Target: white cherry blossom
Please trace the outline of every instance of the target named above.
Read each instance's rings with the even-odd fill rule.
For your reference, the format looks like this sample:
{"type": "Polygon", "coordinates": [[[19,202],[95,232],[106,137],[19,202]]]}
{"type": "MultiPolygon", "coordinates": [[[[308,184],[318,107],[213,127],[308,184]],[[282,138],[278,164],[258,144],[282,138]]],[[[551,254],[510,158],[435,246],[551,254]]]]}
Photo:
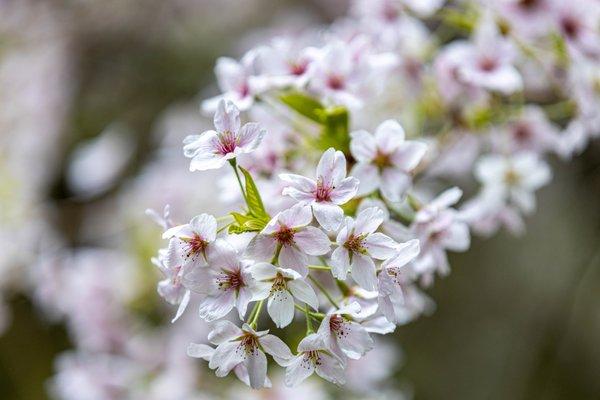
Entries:
{"type": "Polygon", "coordinates": [[[316,169],[316,180],[293,174],[279,174],[280,178],[289,185],[283,189],[282,194],[290,196],[302,204],[307,204],[311,206],[315,217],[321,226],[328,231],[336,230],[343,221],[344,213],[340,206],[346,203],[356,195],[359,183],[358,179],[351,177],[346,177],[346,160],[343,153],[330,147],[322,156],[316,169]]]}
{"type": "Polygon", "coordinates": [[[164,232],[162,236],[165,239],[176,238],[177,250],[183,258],[186,268],[201,265],[206,265],[211,245],[215,241],[217,232],[217,221],[212,215],[206,214],[201,214],[193,218],[189,223],[173,227],[164,232]]]}
{"type": "Polygon", "coordinates": [[[241,126],[239,111],[235,104],[229,101],[221,100],[218,104],[214,119],[215,130],[206,131],[199,135],[189,135],[184,140],[184,155],[192,159],[190,163],[190,171],[200,171],[220,168],[228,161],[241,154],[249,153],[255,150],[261,142],[266,130],[261,129],[258,123],[251,122],[241,126]]]}
{"type": "Polygon", "coordinates": [[[332,274],[338,279],[345,280],[349,270],[353,279],[362,287],[367,290],[374,290],[376,285],[376,267],[373,259],[383,260],[393,256],[398,245],[394,240],[382,233],[375,232],[384,221],[384,213],[380,208],[370,207],[360,212],[355,220],[350,217],[346,217],[345,223],[340,230],[336,239],[337,247],[331,255],[332,274]]]}
{"type": "Polygon", "coordinates": [[[302,302],[307,304],[315,310],[318,310],[318,299],[312,287],[302,279],[302,275],[291,269],[280,268],[268,263],[258,263],[248,268],[256,282],[257,290],[257,294],[256,298],[268,298],[268,302],[267,307],[269,315],[278,328],[282,328],[288,325],[292,322],[294,315],[294,297],[302,302]]]}
{"type": "Polygon", "coordinates": [[[308,256],[317,256],[327,254],[330,249],[330,241],[328,237],[322,230],[309,225],[313,218],[310,206],[297,204],[291,208],[281,212],[273,218],[261,232],[252,240],[247,249],[247,255],[257,261],[270,261],[278,251],[278,262],[281,267],[293,269],[303,276],[307,275],[308,256]]]}
{"type": "Polygon", "coordinates": [[[400,201],[402,196],[412,183],[411,172],[418,166],[426,151],[427,147],[425,143],[414,141],[405,141],[405,134],[400,124],[394,120],[387,120],[380,124],[373,135],[363,130],[351,133],[352,140],[350,146],[352,155],[358,161],[350,173],[361,181],[357,195],[365,195],[379,189],[384,197],[390,201],[395,202],[400,201]]]}

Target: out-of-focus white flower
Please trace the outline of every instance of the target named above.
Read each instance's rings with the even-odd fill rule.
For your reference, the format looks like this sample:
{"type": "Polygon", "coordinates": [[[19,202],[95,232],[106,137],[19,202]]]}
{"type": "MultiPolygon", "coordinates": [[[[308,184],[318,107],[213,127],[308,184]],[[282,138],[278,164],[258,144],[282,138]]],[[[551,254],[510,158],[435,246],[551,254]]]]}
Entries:
{"type": "Polygon", "coordinates": [[[359,185],[359,180],[351,176],[346,178],[346,159],[342,152],[329,148],[322,156],[316,169],[316,181],[297,174],[279,174],[280,178],[289,185],[283,190],[282,194],[290,196],[302,204],[309,204],[312,208],[315,217],[321,226],[328,231],[335,230],[339,227],[343,220],[344,213],[340,206],[346,203],[355,196],[359,185]]]}
{"type": "Polygon", "coordinates": [[[278,262],[281,267],[293,269],[303,276],[307,275],[308,256],[317,256],[327,254],[331,248],[329,237],[321,230],[308,224],[312,223],[313,216],[310,206],[299,204],[276,215],[258,235],[252,240],[247,249],[247,256],[257,261],[270,261],[278,251],[278,262]]]}
{"type": "Polygon", "coordinates": [[[493,154],[482,157],[478,162],[475,169],[475,176],[484,186],[483,190],[491,192],[508,203],[515,204],[525,215],[535,211],[536,205],[534,192],[549,182],[553,176],[549,166],[536,155],[531,153],[520,153],[513,156],[506,156],[493,154]]]}
{"type": "Polygon", "coordinates": [[[383,221],[383,213],[381,209],[373,207],[364,210],[359,213],[355,220],[350,217],[346,217],[345,225],[340,230],[336,239],[337,247],[331,255],[332,274],[338,279],[344,280],[350,270],[352,278],[362,287],[367,290],[374,290],[376,286],[376,268],[373,258],[381,260],[389,258],[393,256],[398,245],[394,240],[382,233],[376,231],[383,221]]]}
{"type": "Polygon", "coordinates": [[[183,313],[187,307],[190,299],[190,291],[183,285],[182,281],[184,262],[178,250],[178,246],[177,239],[171,239],[167,248],[159,250],[158,257],[151,259],[152,263],[158,267],[165,277],[165,279],[159,282],[157,288],[159,295],[165,299],[169,304],[179,305],[178,309],[174,318],[173,322],[177,320],[183,313]]]}
{"type": "Polygon", "coordinates": [[[218,59],[215,69],[218,84],[222,94],[211,99],[206,100],[201,104],[205,113],[213,113],[220,107],[219,104],[224,100],[232,103],[241,110],[244,111],[251,107],[254,102],[254,97],[255,93],[251,84],[251,78],[256,72],[256,51],[250,51],[244,55],[240,62],[228,57],[222,57],[218,59]]]}
{"type": "Polygon", "coordinates": [[[292,322],[294,315],[294,298],[295,298],[307,304],[314,309],[318,310],[318,299],[312,287],[302,279],[302,276],[293,270],[276,267],[268,263],[258,263],[248,268],[253,277],[256,281],[257,291],[256,299],[263,299],[268,297],[268,312],[276,326],[280,328],[287,326],[292,322]]]}
{"type": "Polygon", "coordinates": [[[388,120],[380,124],[373,135],[366,131],[356,131],[351,134],[352,138],[350,148],[353,156],[358,162],[350,173],[360,181],[358,195],[365,195],[379,189],[384,197],[390,201],[395,202],[399,201],[412,182],[410,174],[417,166],[426,152],[427,147],[423,142],[405,141],[405,133],[399,123],[393,120],[388,120]]]}
{"type": "Polygon", "coordinates": [[[215,131],[211,130],[204,132],[200,135],[190,135],[184,139],[184,155],[192,159],[190,163],[190,171],[200,171],[221,168],[227,161],[235,158],[236,156],[254,151],[260,143],[265,133],[257,123],[248,123],[241,127],[239,111],[235,104],[229,101],[221,100],[218,105],[214,118],[215,131]]]}
{"type": "Polygon", "coordinates": [[[444,275],[449,272],[449,266],[445,250],[458,251],[466,251],[470,245],[470,237],[468,225],[459,218],[459,213],[450,207],[459,201],[463,191],[455,187],[445,191],[420,209],[416,214],[411,229],[419,240],[421,252],[413,265],[416,272],[421,275],[426,283],[431,282],[435,270],[444,275]]]}

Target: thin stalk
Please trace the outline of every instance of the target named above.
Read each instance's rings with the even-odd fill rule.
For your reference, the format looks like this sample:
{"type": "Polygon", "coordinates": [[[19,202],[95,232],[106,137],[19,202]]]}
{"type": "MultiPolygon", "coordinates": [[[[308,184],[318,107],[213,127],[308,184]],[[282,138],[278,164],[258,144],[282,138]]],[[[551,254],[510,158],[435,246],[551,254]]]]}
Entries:
{"type": "Polygon", "coordinates": [[[317,270],[330,271],[331,269],[331,267],[322,265],[308,265],[309,270],[310,269],[317,270]]]}
{"type": "Polygon", "coordinates": [[[311,318],[308,307],[309,306],[305,304],[304,310],[306,321],[306,331],[307,335],[314,333],[314,330],[312,325],[311,318]]]}
{"type": "Polygon", "coordinates": [[[339,305],[337,303],[332,297],[324,286],[310,275],[308,275],[308,277],[315,286],[317,286],[333,306],[339,309],[339,305]]]}
{"type": "Polygon", "coordinates": [[[249,323],[250,327],[254,329],[256,329],[258,318],[259,318],[264,300],[260,300],[254,307],[252,314],[253,314],[252,318],[249,323]]]}
{"type": "Polygon", "coordinates": [[[237,166],[237,162],[235,158],[234,159],[230,159],[229,162],[233,169],[244,200],[247,204],[247,199],[245,190],[241,180],[237,166]]]}

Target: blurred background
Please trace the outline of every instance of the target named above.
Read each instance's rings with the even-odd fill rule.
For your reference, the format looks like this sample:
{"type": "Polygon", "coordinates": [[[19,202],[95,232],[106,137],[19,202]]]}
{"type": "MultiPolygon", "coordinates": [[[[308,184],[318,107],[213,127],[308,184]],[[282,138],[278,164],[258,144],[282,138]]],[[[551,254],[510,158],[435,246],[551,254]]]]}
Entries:
{"type": "MultiPolygon", "coordinates": [[[[76,306],[96,316],[111,304],[127,304],[127,311],[140,317],[113,341],[137,339],[144,327],[159,325],[162,302],[154,292],[159,276],[149,261],[159,243],[159,229],[143,214],[146,208],[160,209],[169,202],[179,222],[200,211],[218,210],[210,174],[201,177],[188,173],[180,142],[188,134],[202,131],[210,122],[199,113],[199,100],[215,93],[213,67],[217,56],[239,56],[244,50],[276,32],[329,22],[347,10],[345,0],[103,0],[0,0],[0,399],[40,399],[63,396],[57,388],[82,377],[58,373],[65,370],[63,353],[83,341],[87,350],[116,345],[93,342],[95,332],[106,326],[65,318],[76,306]],[[85,270],[80,280],[61,275],[64,268],[85,270]],[[90,283],[96,291],[77,292],[90,283]]],[[[489,240],[475,240],[469,252],[451,257],[452,275],[437,282],[429,292],[438,305],[434,314],[397,329],[391,337],[404,351],[393,353],[394,375],[390,387],[403,387],[406,395],[420,399],[600,399],[600,145],[594,142],[583,155],[568,164],[554,159],[555,180],[539,194],[539,211],[528,220],[527,233],[518,238],[502,233],[489,240]]],[[[113,326],[112,315],[101,323],[113,326]]]]}

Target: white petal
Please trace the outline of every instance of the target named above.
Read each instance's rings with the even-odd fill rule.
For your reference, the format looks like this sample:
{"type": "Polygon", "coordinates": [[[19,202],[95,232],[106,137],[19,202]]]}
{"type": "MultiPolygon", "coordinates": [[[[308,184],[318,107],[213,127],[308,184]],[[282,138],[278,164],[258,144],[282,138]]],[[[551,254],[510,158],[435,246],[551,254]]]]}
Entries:
{"type": "Polygon", "coordinates": [[[376,280],[375,265],[373,261],[370,257],[354,253],[352,261],[352,270],[351,275],[355,282],[364,289],[371,291],[375,290],[376,285],[377,281],[376,280]]]}
{"type": "Polygon", "coordinates": [[[307,254],[315,256],[322,255],[328,253],[331,247],[329,237],[321,230],[315,227],[308,226],[294,234],[294,240],[296,244],[301,250],[307,254]]]}
{"type": "Polygon", "coordinates": [[[311,223],[312,219],[312,214],[310,206],[305,205],[301,204],[297,204],[292,207],[280,213],[278,217],[280,224],[290,228],[302,227],[307,225],[311,223]]]}
{"type": "Polygon", "coordinates": [[[355,197],[358,190],[359,184],[359,180],[356,178],[351,176],[341,180],[334,186],[330,196],[333,203],[340,205],[344,204],[350,200],[355,197]]]}
{"type": "Polygon", "coordinates": [[[382,194],[386,199],[392,202],[399,202],[406,191],[410,186],[412,181],[411,177],[399,169],[393,168],[386,168],[382,174],[382,180],[380,187],[382,194]]]}
{"type": "Polygon", "coordinates": [[[260,144],[263,138],[266,133],[266,131],[260,128],[259,124],[252,122],[244,125],[241,129],[238,136],[238,147],[236,150],[240,151],[243,153],[248,153],[256,149],[260,144]]]}
{"type": "Polygon", "coordinates": [[[236,299],[234,290],[230,289],[223,292],[217,296],[208,296],[200,303],[199,310],[199,314],[200,318],[208,322],[212,322],[225,316],[232,310],[235,305],[235,301],[236,299]]]}
{"type": "Polygon", "coordinates": [[[342,329],[344,333],[337,336],[337,342],[344,354],[348,357],[354,359],[358,359],[363,356],[374,347],[374,342],[366,330],[362,326],[355,322],[343,322],[342,329]]]}
{"type": "Polygon", "coordinates": [[[406,242],[398,245],[396,251],[397,251],[396,255],[383,263],[381,267],[396,267],[398,268],[403,266],[417,257],[420,251],[420,247],[419,240],[415,239],[406,242]]]}
{"type": "Polygon", "coordinates": [[[266,357],[264,353],[258,349],[256,349],[249,353],[246,359],[245,364],[248,370],[249,380],[250,386],[254,389],[261,389],[264,385],[267,372],[267,361],[266,357]]]}
{"type": "Polygon", "coordinates": [[[219,239],[215,241],[209,254],[209,263],[218,267],[219,268],[225,268],[231,270],[237,268],[239,263],[237,254],[234,248],[230,243],[223,239],[219,239]]]}
{"type": "Polygon", "coordinates": [[[360,196],[364,196],[371,193],[380,187],[380,181],[379,170],[375,165],[367,163],[357,163],[351,171],[351,175],[359,180],[359,186],[356,195],[360,196]]]}
{"type": "Polygon", "coordinates": [[[383,122],[377,127],[375,134],[375,138],[377,145],[378,149],[387,152],[391,152],[404,142],[405,134],[403,129],[401,125],[395,120],[390,119],[383,122]]]}
{"type": "Polygon", "coordinates": [[[246,248],[244,255],[246,259],[247,258],[257,261],[262,261],[266,262],[270,261],[275,253],[276,248],[277,244],[275,239],[269,235],[263,235],[262,233],[257,235],[251,240],[246,248]]]}
{"type": "Polygon", "coordinates": [[[246,313],[248,304],[252,301],[254,294],[250,287],[243,287],[239,289],[237,296],[236,307],[237,307],[240,319],[243,320],[246,313]]]}
{"type": "Polygon", "coordinates": [[[293,296],[299,300],[311,306],[314,310],[318,310],[318,299],[316,294],[313,288],[306,282],[302,280],[298,279],[299,280],[289,281],[288,283],[288,287],[293,296]]]}
{"type": "Polygon", "coordinates": [[[307,378],[313,374],[315,368],[313,362],[308,360],[304,362],[304,355],[300,354],[288,365],[286,369],[285,380],[285,385],[289,387],[296,387],[307,378]]]}
{"type": "Polygon", "coordinates": [[[323,378],[337,385],[345,385],[345,378],[344,369],[339,359],[331,355],[327,354],[323,352],[319,352],[319,362],[316,367],[316,373],[323,378]]]}
{"type": "Polygon", "coordinates": [[[447,249],[454,251],[465,251],[469,248],[470,244],[470,234],[468,226],[466,223],[460,223],[456,222],[450,226],[447,234],[443,237],[442,244],[447,249]]]}
{"type": "Polygon", "coordinates": [[[285,364],[285,362],[290,360],[293,356],[289,348],[281,339],[276,336],[271,334],[267,334],[259,339],[260,344],[266,353],[270,354],[274,358],[277,363],[281,365],[285,364]]]}
{"type": "Polygon", "coordinates": [[[314,194],[313,194],[316,189],[316,182],[313,180],[300,175],[292,174],[280,174],[278,177],[289,185],[282,190],[282,195],[288,195],[299,201],[308,201],[314,199],[314,194]]]}
{"type": "Polygon", "coordinates": [[[208,153],[199,154],[192,158],[189,169],[191,171],[203,171],[222,168],[227,160],[228,159],[218,154],[206,152],[208,153]]]}
{"type": "Polygon", "coordinates": [[[406,172],[414,170],[422,160],[427,150],[427,146],[425,143],[414,141],[409,141],[404,143],[392,154],[391,159],[392,163],[398,168],[406,172]]]}
{"type": "Polygon", "coordinates": [[[208,242],[214,241],[216,237],[217,226],[217,222],[214,216],[207,214],[201,214],[196,216],[190,221],[190,225],[193,230],[204,240],[208,242]]]}
{"type": "Polygon", "coordinates": [[[190,299],[190,291],[188,290],[187,289],[182,299],[175,316],[174,317],[171,321],[173,323],[179,319],[187,307],[189,303],[190,299]]]}
{"type": "Polygon", "coordinates": [[[222,343],[233,339],[243,334],[242,330],[231,322],[224,320],[216,323],[215,324],[212,331],[208,335],[208,339],[212,344],[218,345],[222,343]]]}
{"type": "Polygon", "coordinates": [[[337,247],[333,252],[331,256],[331,260],[330,265],[332,269],[332,274],[336,279],[345,280],[347,276],[348,271],[350,268],[350,257],[349,253],[347,249],[343,247],[337,247]]]}
{"type": "Polygon", "coordinates": [[[383,211],[379,208],[375,207],[371,207],[363,210],[356,216],[354,227],[354,231],[356,235],[373,233],[384,221],[384,215],[383,211]]]}
{"type": "Polygon", "coordinates": [[[278,328],[282,328],[288,325],[292,322],[294,315],[294,301],[291,293],[286,290],[278,290],[269,297],[267,310],[273,321],[278,328]]]}
{"type": "Polygon", "coordinates": [[[283,246],[280,252],[278,260],[281,267],[292,269],[304,276],[308,273],[307,267],[308,261],[306,255],[294,246],[283,246]]]}
{"type": "Polygon", "coordinates": [[[325,230],[329,231],[333,231],[337,229],[340,225],[342,223],[344,214],[342,209],[338,206],[334,204],[330,203],[319,202],[315,202],[311,204],[315,217],[319,223],[325,230]]]}
{"type": "Polygon", "coordinates": [[[394,240],[384,234],[379,232],[375,232],[367,236],[364,241],[364,246],[371,257],[382,260],[392,257],[396,253],[396,249],[398,245],[394,240]]]}
{"type": "Polygon", "coordinates": [[[350,149],[352,156],[356,159],[358,163],[370,163],[375,156],[377,151],[375,139],[373,135],[366,131],[363,130],[359,131],[355,131],[350,134],[351,138],[350,149]]]}
{"type": "Polygon", "coordinates": [[[329,184],[331,183],[336,184],[346,176],[346,160],[343,153],[332,148],[330,148],[324,152],[318,164],[316,171],[316,175],[318,179],[322,179],[324,183],[329,184]]]}
{"type": "Polygon", "coordinates": [[[239,111],[233,102],[224,100],[221,100],[218,105],[214,118],[214,125],[218,132],[226,132],[237,133],[240,127],[240,115],[239,111]]]}
{"type": "Polygon", "coordinates": [[[250,272],[252,276],[255,280],[260,281],[270,279],[275,277],[277,272],[277,268],[269,263],[258,263],[248,267],[248,271],[250,272]]]}
{"type": "Polygon", "coordinates": [[[209,361],[214,353],[215,349],[205,344],[190,343],[187,348],[187,355],[191,357],[204,359],[205,361],[209,361]]]}

